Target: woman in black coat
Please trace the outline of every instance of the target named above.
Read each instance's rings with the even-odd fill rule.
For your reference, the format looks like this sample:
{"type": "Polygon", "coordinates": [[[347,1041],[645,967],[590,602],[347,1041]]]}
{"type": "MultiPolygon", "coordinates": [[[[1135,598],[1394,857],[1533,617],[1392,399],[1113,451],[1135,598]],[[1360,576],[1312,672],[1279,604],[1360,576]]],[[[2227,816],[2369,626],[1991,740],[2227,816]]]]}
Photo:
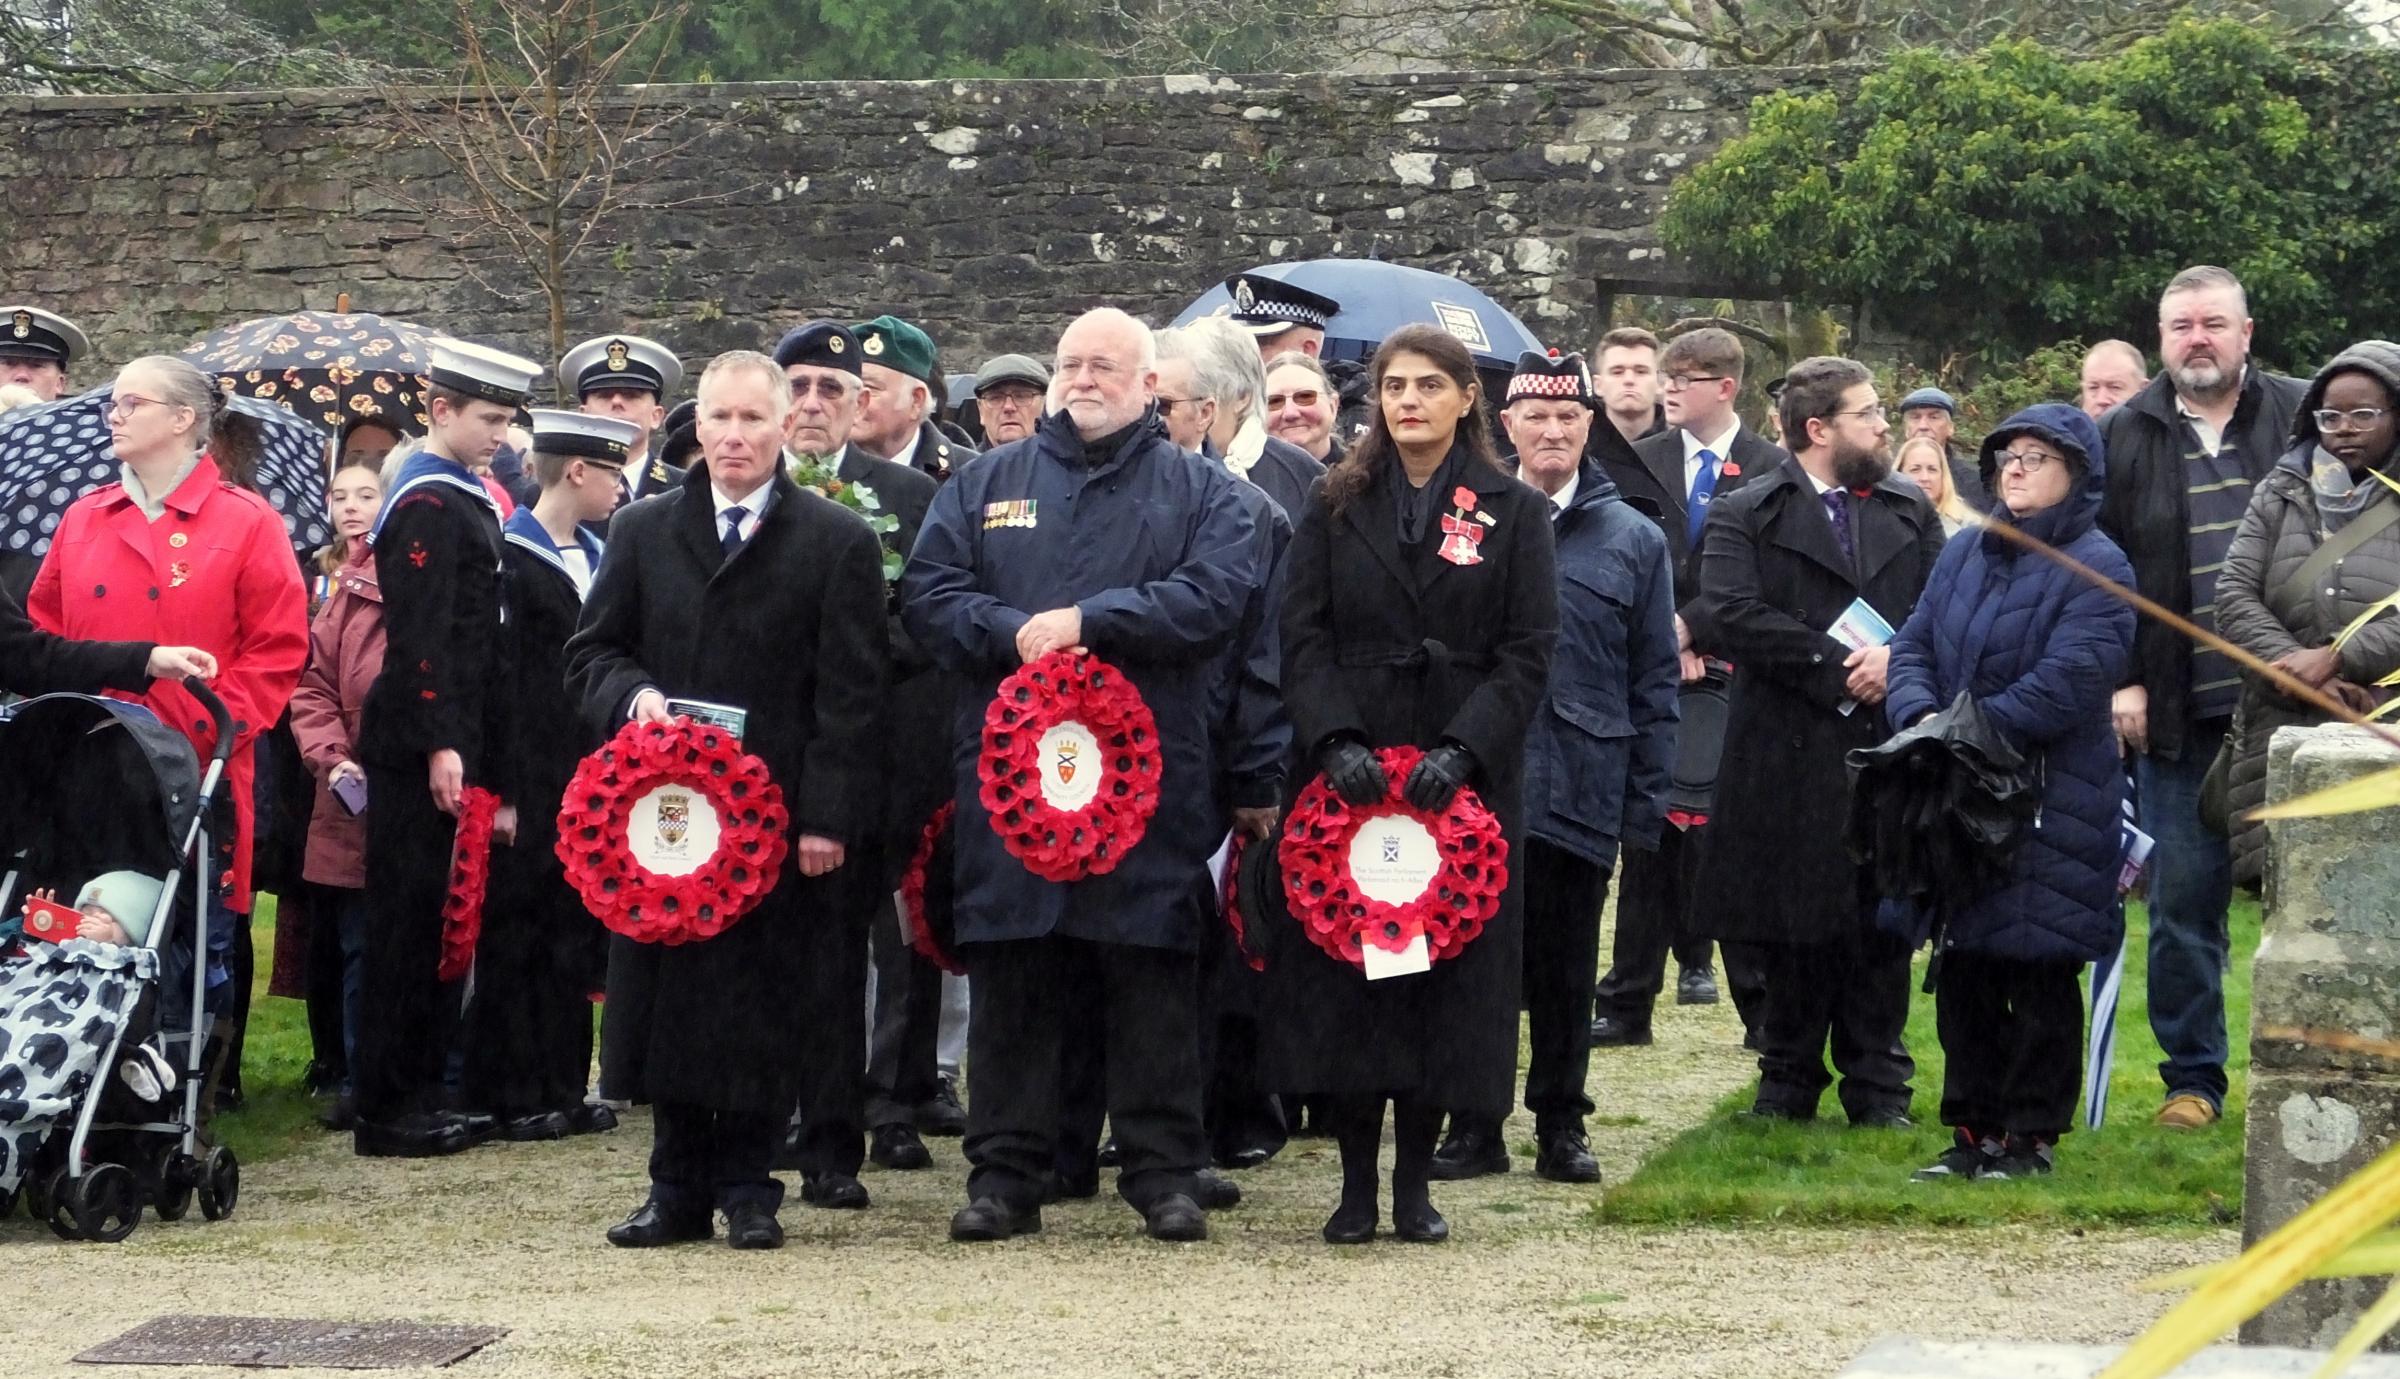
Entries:
{"type": "MultiPolygon", "coordinates": [[[[1414,325],[1390,337],[1369,364],[1374,405],[1367,431],[1306,504],[1289,550],[1282,620],[1284,694],[1305,783],[1319,771],[1346,801],[1380,803],[1390,789],[1374,750],[1403,744],[1426,750],[1402,789],[1413,806],[1443,809],[1461,787],[1472,788],[1518,840],[1524,735],[1542,696],[1558,616],[1548,501],[1501,469],[1482,408],[1472,359],[1450,334],[1414,325]],[[1444,519],[1465,513],[1482,536],[1445,556],[1444,519]]],[[[1323,1230],[1333,1244],[1371,1240],[1378,1225],[1376,1158],[1387,1097],[1395,1103],[1394,1229],[1403,1240],[1440,1241],[1448,1228],[1429,1200],[1429,1169],[1443,1112],[1505,1117],[1513,1096],[1522,950],[1521,904],[1513,879],[1494,921],[1466,948],[1423,973],[1369,982],[1357,967],[1327,955],[1267,896],[1269,1085],[1331,1097],[1345,1174],[1341,1202],[1323,1230]]]]}

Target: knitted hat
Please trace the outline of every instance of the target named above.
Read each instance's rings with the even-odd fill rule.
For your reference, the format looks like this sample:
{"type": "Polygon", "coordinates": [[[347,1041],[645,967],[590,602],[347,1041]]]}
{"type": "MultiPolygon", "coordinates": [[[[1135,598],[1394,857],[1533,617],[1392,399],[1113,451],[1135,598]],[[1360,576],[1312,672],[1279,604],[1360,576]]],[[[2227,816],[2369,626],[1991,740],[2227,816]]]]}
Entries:
{"type": "Polygon", "coordinates": [[[131,942],[137,946],[146,943],[163,885],[161,879],[129,870],[105,872],[86,884],[73,905],[79,911],[97,908],[106,911],[126,932],[131,942]]]}

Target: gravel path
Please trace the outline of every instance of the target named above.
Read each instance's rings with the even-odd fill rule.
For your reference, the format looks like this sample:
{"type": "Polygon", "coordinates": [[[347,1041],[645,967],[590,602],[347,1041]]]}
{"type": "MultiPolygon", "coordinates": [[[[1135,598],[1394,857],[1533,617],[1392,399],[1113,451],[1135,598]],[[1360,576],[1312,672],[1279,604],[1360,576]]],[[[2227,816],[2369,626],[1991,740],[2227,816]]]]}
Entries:
{"type": "MultiPolygon", "coordinates": [[[[1112,1197],[1046,1211],[1046,1233],[995,1247],[955,1248],[943,1236],[964,1181],[957,1141],[936,1141],[932,1172],[867,1175],[877,1206],[863,1214],[785,1207],[790,1244],[777,1255],[737,1255],[717,1245],[641,1254],[608,1249],[599,1233],[641,1197],[648,1122],[638,1115],[616,1133],[552,1146],[493,1146],[447,1162],[360,1161],[336,1140],[253,1172],[233,1222],[147,1223],[121,1247],[64,1246],[20,1216],[0,1227],[18,1301],[0,1311],[0,1373],[15,1379],[108,1373],[68,1364],[70,1356],[156,1314],[175,1312],[487,1323],[513,1332],[456,1372],[520,1379],[682,1375],[1079,1376],[1481,1375],[1807,1377],[1831,1375],[1876,1336],[1888,1332],[2100,1342],[2126,1339],[2166,1305],[2128,1287],[2140,1277],[2233,1252],[2237,1233],[1628,1229],[1591,1225],[1592,1192],[1538,1182],[1524,1156],[1509,1176],[1436,1188],[1455,1235],[1449,1246],[1334,1251],[1315,1240],[1339,1175],[1330,1143],[1304,1140],[1243,1181],[1250,1200],[1215,1219],[1211,1242],[1171,1248],[1140,1239],[1136,1218],[1112,1197]]],[[[1730,1008],[1661,1009],[1655,1048],[1604,1052],[1595,1061],[1596,1148],[1612,1181],[1747,1078],[1730,1008]]]]}

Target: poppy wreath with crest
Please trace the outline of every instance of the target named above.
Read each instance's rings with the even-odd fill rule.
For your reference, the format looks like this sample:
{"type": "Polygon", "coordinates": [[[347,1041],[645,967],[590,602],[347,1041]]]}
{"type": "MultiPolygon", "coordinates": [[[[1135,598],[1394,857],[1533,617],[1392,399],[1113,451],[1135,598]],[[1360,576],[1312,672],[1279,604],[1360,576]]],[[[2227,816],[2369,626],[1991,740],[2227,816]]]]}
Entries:
{"type": "Polygon", "coordinates": [[[1279,853],[1288,910],[1314,944],[1332,957],[1363,969],[1365,943],[1397,955],[1422,933],[1435,963],[1454,956],[1476,937],[1497,912],[1508,878],[1508,845],[1498,820],[1472,790],[1460,789],[1447,809],[1437,813],[1413,808],[1402,797],[1402,785],[1424,753],[1406,746],[1382,749],[1377,753],[1390,787],[1386,800],[1361,809],[1348,803],[1319,776],[1301,791],[1286,821],[1279,853]],[[1440,863],[1421,897],[1405,904],[1389,904],[1364,893],[1350,871],[1352,840],[1370,819],[1395,814],[1414,819],[1432,835],[1440,863]]]}
{"type": "Polygon", "coordinates": [[[445,983],[463,979],[471,969],[478,943],[490,876],[490,852],[496,818],[501,802],[495,793],[482,787],[464,789],[454,839],[449,885],[443,904],[437,977],[445,983]]]}
{"type": "Polygon", "coordinates": [[[789,820],[780,789],[758,757],[743,752],[739,738],[719,727],[679,717],[668,724],[631,722],[580,764],[563,797],[556,850],[571,884],[604,927],[638,941],[673,945],[712,939],[748,912],[774,887],[788,853],[789,820]],[[628,837],[635,803],[666,786],[681,786],[710,804],[717,818],[718,846],[692,871],[681,876],[656,873],[637,860],[628,837]]]}
{"type": "Polygon", "coordinates": [[[984,720],[979,797],[994,830],[1030,873],[1052,881],[1072,881],[1109,872],[1139,843],[1158,805],[1162,765],[1154,716],[1128,677],[1098,657],[1061,650],[1028,663],[1003,680],[984,720]],[[1044,742],[1054,730],[1079,725],[1093,742],[1098,760],[1082,760],[1081,743],[1054,743],[1050,762],[1042,759],[1044,742]],[[1060,807],[1045,791],[1051,780],[1089,796],[1079,807],[1060,807]]]}

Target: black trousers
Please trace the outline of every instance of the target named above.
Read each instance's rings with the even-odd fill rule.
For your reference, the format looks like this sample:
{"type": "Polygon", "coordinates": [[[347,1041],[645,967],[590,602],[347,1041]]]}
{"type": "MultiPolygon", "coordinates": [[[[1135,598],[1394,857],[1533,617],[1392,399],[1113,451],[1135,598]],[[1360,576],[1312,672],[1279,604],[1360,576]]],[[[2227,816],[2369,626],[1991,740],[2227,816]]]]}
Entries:
{"type": "Polygon", "coordinates": [[[864,1163],[866,1146],[865,1071],[867,1048],[865,1017],[869,926],[874,914],[871,872],[855,856],[843,865],[854,883],[841,902],[810,918],[809,951],[796,998],[815,1037],[798,1050],[801,1139],[798,1167],[811,1181],[829,1173],[855,1177],[864,1163]]]}
{"type": "Polygon", "coordinates": [[[1535,1116],[1537,1133],[1578,1124],[1595,1109],[1586,1092],[1590,1055],[1593,978],[1597,965],[1599,929],[1610,876],[1606,869],[1538,839],[1527,839],[1524,850],[1525,935],[1523,949],[1523,986],[1531,1049],[1523,1104],[1535,1116]]]}
{"type": "Polygon", "coordinates": [[[751,1203],[772,1212],[780,1206],[784,1187],[769,1171],[783,1129],[779,1117],[719,1111],[687,1103],[661,1102],[654,1109],[653,1147],[649,1165],[652,1198],[667,1210],[693,1213],[751,1203]]]}
{"type": "Polygon", "coordinates": [[[305,973],[305,1002],[312,1049],[312,1060],[320,1076],[329,1079],[328,1086],[347,1084],[350,1074],[344,1031],[344,961],[338,926],[339,899],[324,886],[306,882],[278,899],[277,924],[305,922],[309,930],[308,955],[305,973]]]}
{"type": "Polygon", "coordinates": [[[405,767],[371,764],[366,767],[372,808],[367,811],[367,899],[370,923],[362,956],[356,1064],[353,1075],[358,1116],[373,1122],[437,1108],[456,1003],[438,978],[442,905],[447,891],[456,820],[434,807],[423,763],[405,767]]]}
{"type": "Polygon", "coordinates": [[[1874,928],[1863,912],[1855,933],[1824,943],[1770,945],[1762,949],[1768,964],[1757,1105],[1813,1117],[1824,1089],[1834,1081],[1824,1067],[1827,1048],[1840,1075],[1839,1102],[1852,1119],[1876,1111],[1909,1109],[1914,1063],[1902,1043],[1910,994],[1910,949],[1903,941],[1874,928]]]}
{"type": "Polygon", "coordinates": [[[1946,1125],[1968,1128],[1980,1136],[2008,1134],[2053,1141],[2071,1129],[2083,1068],[2084,1007],[2079,980],[2081,964],[2019,961],[1954,951],[1943,954],[1935,993],[1938,1036],[1946,1058],[1941,1113],[1946,1125]]]}
{"type": "Polygon", "coordinates": [[[544,838],[513,845],[495,845],[483,927],[477,949],[474,990],[463,1023],[463,1091],[467,1105],[511,1115],[570,1109],[582,1103],[592,1052],[588,949],[577,930],[596,925],[566,881],[563,867],[544,838]]]}
{"type": "MultiPolygon", "coordinates": [[[[1595,1010],[1634,1028],[1648,1028],[1656,1002],[1664,988],[1666,959],[1671,951],[1680,967],[1706,967],[1710,961],[1711,941],[1695,932],[1698,918],[1689,911],[1701,853],[1695,831],[1667,826],[1655,852],[1626,847],[1621,858],[1612,964],[1597,986],[1595,1010]]],[[[1723,953],[1726,983],[1746,1027],[1757,1026],[1764,981],[1757,957],[1740,944],[1727,944],[1723,953]]]]}
{"type": "Polygon", "coordinates": [[[866,1069],[864,1121],[871,1128],[893,1123],[914,1125],[917,1107],[933,1099],[939,1088],[938,1047],[943,972],[919,954],[903,938],[895,904],[887,892],[872,922],[870,945],[874,976],[874,1006],[866,1069]]]}
{"type": "Polygon", "coordinates": [[[1056,1168],[1065,1076],[1061,1060],[1078,1012],[1097,1012],[1100,1038],[1085,1041],[1104,1050],[1106,1106],[1121,1152],[1119,1193],[1139,1211],[1168,1193],[1190,1194],[1207,1152],[1200,1111],[1196,957],[1191,953],[1054,937],[963,946],[975,990],[968,1033],[974,1080],[964,1152],[971,1166],[968,1196],[1000,1198],[1019,1211],[1037,1208],[1056,1168]]]}

